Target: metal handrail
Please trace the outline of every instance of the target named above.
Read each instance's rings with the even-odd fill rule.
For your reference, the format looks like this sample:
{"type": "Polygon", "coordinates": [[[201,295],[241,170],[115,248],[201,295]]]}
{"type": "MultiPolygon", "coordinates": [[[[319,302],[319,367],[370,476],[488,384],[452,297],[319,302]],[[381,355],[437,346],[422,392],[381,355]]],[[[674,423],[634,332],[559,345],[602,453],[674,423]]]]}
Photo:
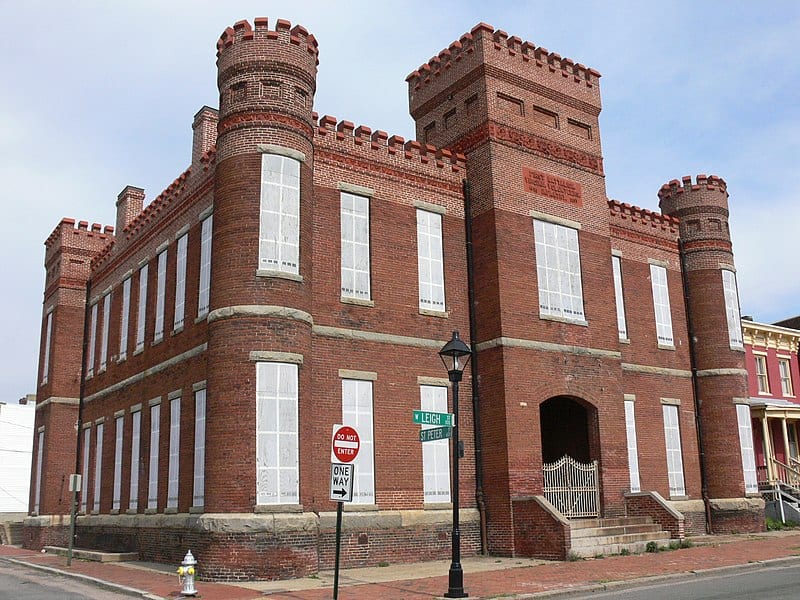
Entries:
{"type": "Polygon", "coordinates": [[[773,471],[776,475],[776,482],[787,484],[797,488],[800,483],[800,470],[796,469],[791,466],[784,463],[775,458],[770,458],[773,466],[773,471]]]}

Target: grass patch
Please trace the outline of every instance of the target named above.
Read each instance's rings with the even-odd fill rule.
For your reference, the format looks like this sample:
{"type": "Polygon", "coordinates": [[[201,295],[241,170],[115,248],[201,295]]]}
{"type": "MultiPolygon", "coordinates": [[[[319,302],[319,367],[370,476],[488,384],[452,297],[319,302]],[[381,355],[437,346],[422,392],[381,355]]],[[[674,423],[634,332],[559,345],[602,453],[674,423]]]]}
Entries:
{"type": "Polygon", "coordinates": [[[776,531],[784,529],[784,524],[779,520],[768,517],[766,520],[766,526],[768,531],[776,531]]]}
{"type": "Polygon", "coordinates": [[[573,551],[570,551],[567,555],[566,559],[570,562],[574,562],[579,561],[584,559],[577,553],[573,551]]]}
{"type": "Polygon", "coordinates": [[[388,567],[390,563],[386,561],[382,561],[377,564],[378,567],[388,567]]]}

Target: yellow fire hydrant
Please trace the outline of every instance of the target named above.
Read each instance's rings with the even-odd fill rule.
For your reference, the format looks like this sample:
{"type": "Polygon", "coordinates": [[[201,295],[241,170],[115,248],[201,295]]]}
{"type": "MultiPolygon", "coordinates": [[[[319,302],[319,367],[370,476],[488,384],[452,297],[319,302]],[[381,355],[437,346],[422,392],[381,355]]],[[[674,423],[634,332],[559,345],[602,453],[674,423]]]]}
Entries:
{"type": "Polygon", "coordinates": [[[194,586],[197,562],[189,549],[185,556],[180,567],[178,567],[177,572],[182,585],[181,596],[196,596],[198,592],[194,586]]]}

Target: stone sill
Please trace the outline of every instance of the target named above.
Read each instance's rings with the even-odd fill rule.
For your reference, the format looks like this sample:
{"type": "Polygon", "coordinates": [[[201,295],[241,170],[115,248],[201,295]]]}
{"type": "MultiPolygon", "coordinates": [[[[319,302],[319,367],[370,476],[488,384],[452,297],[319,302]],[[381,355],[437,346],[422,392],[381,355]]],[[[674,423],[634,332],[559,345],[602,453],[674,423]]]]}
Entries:
{"type": "Polygon", "coordinates": [[[349,503],[345,503],[343,508],[345,512],[367,512],[378,511],[379,509],[378,504],[362,504],[351,502],[349,503]]]}
{"type": "Polygon", "coordinates": [[[447,319],[450,315],[450,311],[440,311],[422,308],[419,308],[419,314],[421,315],[447,319]]]}
{"type": "Polygon", "coordinates": [[[266,504],[264,505],[258,505],[254,506],[253,511],[255,514],[278,513],[303,513],[303,506],[300,504],[266,504]]]}
{"type": "Polygon", "coordinates": [[[581,319],[574,319],[539,313],[541,314],[539,316],[541,320],[545,320],[580,326],[584,327],[588,327],[589,325],[588,321],[581,319]]]}
{"type": "Polygon", "coordinates": [[[301,275],[292,273],[274,270],[264,269],[256,269],[256,277],[261,277],[285,279],[302,283],[304,280],[301,275]]]}
{"type": "Polygon", "coordinates": [[[370,300],[348,297],[344,297],[340,297],[340,302],[346,304],[358,306],[369,307],[374,307],[376,303],[372,300],[370,300]]]}

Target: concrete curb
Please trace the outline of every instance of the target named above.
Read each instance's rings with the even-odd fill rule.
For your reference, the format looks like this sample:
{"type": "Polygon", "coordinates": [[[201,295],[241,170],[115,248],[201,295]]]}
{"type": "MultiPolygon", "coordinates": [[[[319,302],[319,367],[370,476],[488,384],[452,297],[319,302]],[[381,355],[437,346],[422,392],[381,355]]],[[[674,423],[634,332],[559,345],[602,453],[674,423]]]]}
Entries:
{"type": "MultiPolygon", "coordinates": [[[[502,597],[511,600],[530,600],[544,598],[567,598],[581,594],[617,591],[635,588],[647,584],[655,584],[695,576],[699,578],[728,573],[745,572],[767,566],[800,563],[800,556],[794,556],[752,562],[743,564],[686,571],[678,573],[636,578],[629,580],[592,584],[572,588],[531,593],[524,593],[502,597]]],[[[485,600],[491,600],[491,596],[485,600]]]]}
{"type": "Polygon", "coordinates": [[[6,557],[0,557],[0,559],[12,563],[33,569],[65,576],[98,586],[102,588],[136,597],[144,598],[148,600],[165,600],[163,597],[152,594],[146,591],[110,582],[97,578],[77,573],[66,571],[52,567],[32,563],[22,560],[6,557]]]}

